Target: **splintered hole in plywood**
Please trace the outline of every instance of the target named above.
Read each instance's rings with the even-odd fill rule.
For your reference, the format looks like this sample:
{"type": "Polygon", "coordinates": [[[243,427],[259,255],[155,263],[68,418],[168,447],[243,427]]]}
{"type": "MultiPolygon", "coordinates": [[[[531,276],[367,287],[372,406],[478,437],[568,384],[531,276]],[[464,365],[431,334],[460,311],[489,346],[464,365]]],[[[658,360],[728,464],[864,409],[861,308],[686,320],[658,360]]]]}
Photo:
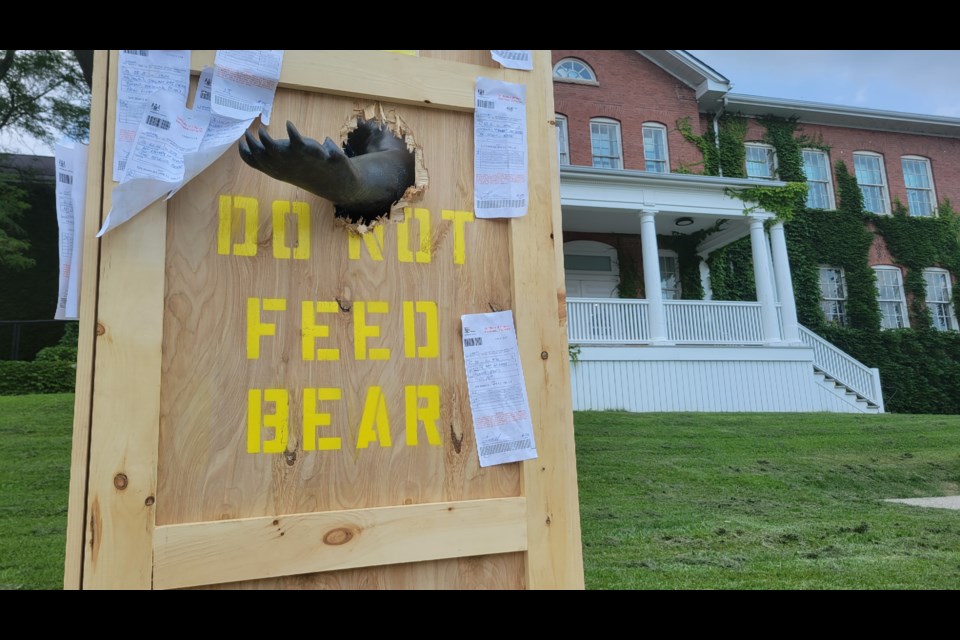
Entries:
{"type": "Polygon", "coordinates": [[[345,146],[349,136],[362,122],[373,121],[385,126],[394,136],[404,142],[408,151],[414,155],[414,182],[407,188],[398,201],[393,204],[389,210],[369,221],[357,221],[339,217],[335,219],[336,224],[361,235],[367,233],[377,224],[401,221],[403,208],[413,205],[422,199],[429,182],[427,170],[425,166],[422,149],[416,141],[414,133],[399,114],[393,109],[386,111],[378,101],[362,106],[358,106],[351,117],[342,125],[340,133],[341,144],[345,146]],[[399,211],[401,216],[393,215],[399,211]]]}

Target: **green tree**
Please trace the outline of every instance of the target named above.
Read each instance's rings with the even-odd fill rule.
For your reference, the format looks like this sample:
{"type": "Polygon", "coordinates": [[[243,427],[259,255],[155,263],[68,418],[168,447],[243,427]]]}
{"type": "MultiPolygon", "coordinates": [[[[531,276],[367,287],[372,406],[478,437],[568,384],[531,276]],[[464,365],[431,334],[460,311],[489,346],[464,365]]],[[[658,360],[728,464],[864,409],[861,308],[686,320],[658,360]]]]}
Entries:
{"type": "MultiPolygon", "coordinates": [[[[50,144],[61,134],[80,140],[86,138],[89,126],[89,105],[90,91],[88,77],[79,61],[88,62],[84,56],[89,53],[58,50],[0,50],[0,133],[13,135],[26,134],[50,144]]],[[[26,254],[30,244],[24,237],[17,221],[28,206],[23,202],[24,192],[15,185],[17,174],[5,175],[0,172],[0,266],[25,269],[34,263],[26,254]]]]}

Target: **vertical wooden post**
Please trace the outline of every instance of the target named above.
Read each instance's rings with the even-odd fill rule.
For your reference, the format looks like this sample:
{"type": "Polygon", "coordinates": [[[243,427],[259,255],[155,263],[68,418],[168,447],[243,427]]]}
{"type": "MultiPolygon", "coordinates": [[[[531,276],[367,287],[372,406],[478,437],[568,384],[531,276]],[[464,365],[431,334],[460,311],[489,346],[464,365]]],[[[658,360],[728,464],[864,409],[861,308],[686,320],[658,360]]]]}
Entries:
{"type": "Polygon", "coordinates": [[[94,53],[94,72],[91,97],[90,138],[89,146],[84,225],[78,232],[84,234],[84,256],[81,269],[80,316],[69,499],[65,558],[64,589],[81,589],[84,540],[85,515],[92,393],[100,242],[95,236],[99,229],[105,176],[110,173],[105,166],[108,94],[111,86],[107,80],[112,77],[106,72],[110,67],[110,51],[99,50],[94,53]]]}
{"type": "MultiPolygon", "coordinates": [[[[534,428],[539,458],[523,463],[523,490],[528,500],[528,537],[527,588],[583,588],[582,550],[580,544],[580,526],[566,327],[565,296],[562,274],[562,228],[558,179],[540,182],[530,178],[530,209],[526,216],[511,220],[512,275],[519,348],[532,415],[536,417],[534,428]]],[[[507,77],[512,82],[527,82],[528,148],[530,163],[548,163],[549,175],[558,176],[558,163],[551,74],[527,74],[516,72],[507,77]]],[[[552,68],[550,51],[536,51],[534,61],[535,68],[552,68]]]]}

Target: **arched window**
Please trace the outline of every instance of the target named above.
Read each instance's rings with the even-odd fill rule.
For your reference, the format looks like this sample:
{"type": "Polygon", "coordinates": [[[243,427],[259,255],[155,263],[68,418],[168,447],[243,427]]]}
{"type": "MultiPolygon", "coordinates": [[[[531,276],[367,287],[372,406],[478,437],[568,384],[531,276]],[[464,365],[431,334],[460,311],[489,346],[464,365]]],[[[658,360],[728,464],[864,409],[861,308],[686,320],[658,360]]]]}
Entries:
{"type": "Polygon", "coordinates": [[[842,267],[836,267],[828,265],[819,265],[819,281],[821,293],[821,307],[827,322],[843,326],[847,326],[846,306],[847,294],[844,271],[842,267]]]}
{"type": "Polygon", "coordinates": [[[856,179],[863,195],[864,206],[867,211],[879,214],[888,214],[890,210],[889,197],[885,173],[883,156],[873,152],[855,152],[853,156],[856,179]]]}
{"type": "Polygon", "coordinates": [[[885,329],[908,328],[909,324],[906,309],[906,303],[903,285],[902,272],[898,267],[889,265],[880,265],[872,267],[876,275],[877,297],[881,313],[881,327],[885,329]]]}
{"type": "Polygon", "coordinates": [[[928,268],[923,270],[925,285],[926,304],[930,311],[934,328],[943,331],[958,329],[957,317],[952,302],[952,284],[949,272],[940,268],[928,268]]]}
{"type": "Polygon", "coordinates": [[[554,78],[560,81],[596,85],[598,85],[596,75],[589,65],[579,59],[573,58],[565,58],[554,65],[553,74],[554,78]]]}
{"type": "Polygon", "coordinates": [[[572,298],[577,297],[613,298],[618,296],[618,287],[620,282],[617,250],[612,246],[597,241],[572,241],[564,244],[564,265],[567,296],[572,298]]]}
{"type": "Polygon", "coordinates": [[[770,145],[762,143],[752,142],[745,143],[746,171],[748,177],[772,180],[776,178],[777,161],[775,148],[770,145]]]}
{"type": "Polygon", "coordinates": [[[833,189],[829,158],[826,151],[815,149],[802,149],[803,166],[808,188],[806,206],[810,208],[830,210],[835,209],[833,189]]]}
{"type": "Polygon", "coordinates": [[[645,170],[649,172],[670,173],[667,140],[667,129],[663,124],[652,122],[645,122],[642,127],[645,164],[645,170]]]}
{"type": "Polygon", "coordinates": [[[619,169],[623,168],[620,122],[609,118],[594,118],[590,120],[591,127],[592,167],[619,169]]]}
{"type": "Polygon", "coordinates": [[[919,156],[902,156],[901,161],[907,195],[909,212],[910,216],[928,217],[934,215],[936,204],[936,196],[934,191],[930,160],[919,156]]]}
{"type": "Polygon", "coordinates": [[[557,138],[559,162],[560,165],[570,165],[569,146],[568,123],[567,117],[557,113],[555,117],[557,132],[557,138]]]}

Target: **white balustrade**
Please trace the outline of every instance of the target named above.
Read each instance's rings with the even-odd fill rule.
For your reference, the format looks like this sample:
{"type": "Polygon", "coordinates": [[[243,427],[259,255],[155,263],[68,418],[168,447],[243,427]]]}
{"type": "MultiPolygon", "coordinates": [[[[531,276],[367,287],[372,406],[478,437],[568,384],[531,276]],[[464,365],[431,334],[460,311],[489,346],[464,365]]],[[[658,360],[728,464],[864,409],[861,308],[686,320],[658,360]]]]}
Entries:
{"type": "MultiPolygon", "coordinates": [[[[668,300],[664,302],[668,339],[675,344],[721,344],[754,345],[764,344],[760,302],[668,300]]],[[[646,344],[651,342],[647,300],[635,299],[567,298],[568,339],[571,344],[646,344]]],[[[813,366],[881,408],[883,404],[879,381],[879,372],[868,367],[803,326],[798,326],[801,342],[813,349],[813,366]]]]}
{"type": "MultiPolygon", "coordinates": [[[[671,300],[664,303],[669,341],[680,344],[763,344],[760,303],[751,302],[671,300]]],[[[627,299],[569,298],[567,304],[569,342],[578,344],[593,343],[634,344],[650,342],[647,300],[627,299]]]]}
{"type": "Polygon", "coordinates": [[[799,329],[800,340],[814,350],[814,366],[824,373],[857,393],[869,401],[882,407],[882,398],[879,394],[879,372],[868,367],[837,347],[801,325],[799,329]]]}
{"type": "Polygon", "coordinates": [[[609,343],[620,344],[641,344],[649,341],[648,308],[645,300],[579,298],[567,300],[568,339],[570,343],[583,344],[609,343]]]}
{"type": "Polygon", "coordinates": [[[686,300],[672,300],[665,303],[669,339],[679,344],[760,344],[764,342],[762,330],[761,304],[752,302],[702,301],[686,300]]]}

